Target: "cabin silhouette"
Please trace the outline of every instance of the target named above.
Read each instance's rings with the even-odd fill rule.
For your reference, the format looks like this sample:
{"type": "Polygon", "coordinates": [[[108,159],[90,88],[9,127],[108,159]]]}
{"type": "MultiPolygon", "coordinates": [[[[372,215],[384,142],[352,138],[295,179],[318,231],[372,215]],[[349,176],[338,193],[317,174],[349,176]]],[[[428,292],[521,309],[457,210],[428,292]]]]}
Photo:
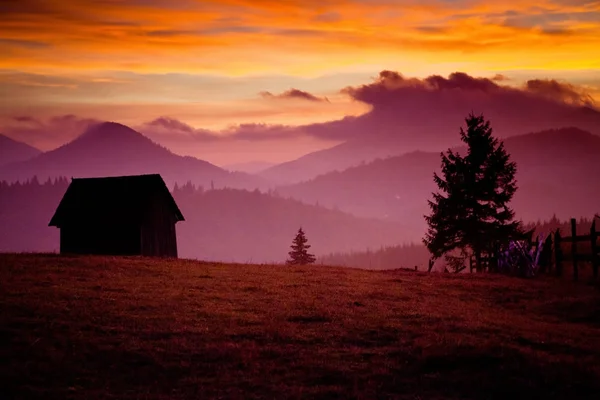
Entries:
{"type": "Polygon", "coordinates": [[[136,255],[167,257],[177,257],[177,249],[175,224],[184,218],[161,176],[157,174],[147,175],[93,178],[77,178],[72,180],[49,224],[60,229],[60,254],[136,255]]]}

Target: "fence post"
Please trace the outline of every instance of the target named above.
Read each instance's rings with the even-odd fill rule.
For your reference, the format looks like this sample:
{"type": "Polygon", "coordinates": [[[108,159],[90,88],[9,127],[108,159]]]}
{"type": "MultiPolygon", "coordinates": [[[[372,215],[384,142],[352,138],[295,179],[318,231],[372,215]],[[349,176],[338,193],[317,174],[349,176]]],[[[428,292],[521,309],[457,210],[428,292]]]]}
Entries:
{"type": "Polygon", "coordinates": [[[571,253],[573,262],[573,266],[574,280],[578,280],[579,270],[578,272],[577,251],[577,240],[576,223],[576,219],[572,217],[571,222],[571,230],[572,242],[571,253]]]}
{"type": "Polygon", "coordinates": [[[543,248],[541,253],[540,256],[544,256],[543,262],[545,263],[547,270],[546,272],[550,275],[552,272],[552,249],[553,243],[552,236],[550,233],[543,244],[543,248]]]}
{"type": "Polygon", "coordinates": [[[597,234],[595,226],[595,218],[591,226],[590,236],[591,238],[592,265],[593,269],[593,275],[595,279],[598,277],[599,260],[600,256],[598,254],[598,249],[596,243],[597,238],[597,234]]]}
{"type": "Polygon", "coordinates": [[[555,235],[554,241],[555,259],[555,267],[557,275],[558,276],[562,276],[562,258],[561,241],[560,228],[557,228],[555,235]]]}

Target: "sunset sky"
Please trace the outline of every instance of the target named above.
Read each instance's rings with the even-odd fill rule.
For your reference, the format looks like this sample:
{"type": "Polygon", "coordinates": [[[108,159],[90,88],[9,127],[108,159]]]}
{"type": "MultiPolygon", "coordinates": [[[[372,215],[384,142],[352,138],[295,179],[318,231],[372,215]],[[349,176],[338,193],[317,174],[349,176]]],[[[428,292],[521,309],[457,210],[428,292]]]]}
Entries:
{"type": "MultiPolygon", "coordinates": [[[[334,120],[367,112],[371,106],[349,95],[345,88],[368,84],[383,70],[395,70],[406,76],[421,78],[436,74],[447,76],[456,70],[519,88],[529,79],[554,79],[584,93],[593,105],[600,101],[600,1],[570,0],[510,0],[494,2],[479,0],[94,0],[3,0],[0,4],[0,131],[12,137],[31,131],[17,125],[35,119],[48,129],[54,117],[71,115],[78,120],[94,119],[111,120],[138,127],[162,117],[202,130],[227,131],[240,124],[299,125],[334,120]]],[[[78,125],[63,136],[59,134],[15,137],[47,151],[75,135],[78,125]]],[[[293,150],[271,160],[278,161],[324,146],[314,138],[298,138],[293,150]]],[[[232,151],[243,151],[231,145],[232,151]]]]}

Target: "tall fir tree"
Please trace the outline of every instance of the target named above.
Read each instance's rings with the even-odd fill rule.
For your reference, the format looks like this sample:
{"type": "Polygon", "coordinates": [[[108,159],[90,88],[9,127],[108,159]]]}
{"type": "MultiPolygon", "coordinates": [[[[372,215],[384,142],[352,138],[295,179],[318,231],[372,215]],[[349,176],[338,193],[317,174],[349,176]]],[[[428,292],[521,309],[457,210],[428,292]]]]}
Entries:
{"type": "Polygon", "coordinates": [[[433,201],[428,202],[432,214],[425,216],[428,226],[428,231],[423,241],[435,259],[455,249],[468,250],[475,256],[477,270],[480,271],[482,254],[492,252],[497,247],[522,234],[520,223],[514,220],[514,211],[508,206],[517,189],[515,177],[517,164],[511,162],[502,142],[495,138],[489,121],[484,120],[483,115],[476,116],[472,113],[466,119],[466,132],[460,127],[461,140],[467,145],[467,153],[463,155],[451,150],[441,154],[442,164],[442,176],[434,175],[434,180],[441,193],[433,193],[433,201]]]}
{"type": "Polygon", "coordinates": [[[297,233],[295,237],[291,246],[292,251],[288,253],[290,257],[287,261],[287,265],[305,265],[314,263],[316,260],[315,256],[309,253],[308,254],[308,249],[312,246],[307,244],[307,240],[304,232],[302,228],[300,228],[297,233]]]}

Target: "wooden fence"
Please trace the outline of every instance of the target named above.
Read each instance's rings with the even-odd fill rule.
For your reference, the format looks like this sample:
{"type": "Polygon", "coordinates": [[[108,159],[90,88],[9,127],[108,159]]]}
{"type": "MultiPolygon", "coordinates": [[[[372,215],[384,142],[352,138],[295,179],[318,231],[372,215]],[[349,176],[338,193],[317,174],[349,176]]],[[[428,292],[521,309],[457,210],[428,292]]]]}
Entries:
{"type": "Polygon", "coordinates": [[[571,219],[571,237],[562,237],[558,229],[554,235],[554,255],[557,275],[561,276],[563,272],[563,264],[567,261],[571,261],[573,266],[573,276],[576,281],[579,276],[579,272],[580,262],[586,261],[591,262],[594,278],[598,278],[598,271],[600,263],[600,247],[597,242],[600,232],[596,232],[595,218],[592,223],[590,233],[586,235],[577,235],[576,223],[576,219],[571,219]],[[590,243],[589,252],[581,251],[579,244],[586,243],[590,243]],[[562,243],[571,243],[570,251],[565,254],[561,246],[562,243]]]}
{"type": "MultiPolygon", "coordinates": [[[[498,249],[490,253],[486,253],[482,254],[481,259],[481,271],[493,272],[497,272],[498,268],[498,249]]],[[[526,232],[521,239],[526,241],[532,248],[537,248],[538,244],[533,238],[534,230],[529,230],[531,231],[526,232]]],[[[472,254],[469,258],[469,269],[472,274],[476,268],[476,262],[475,258],[472,254]]],[[[549,242],[544,242],[545,247],[549,242]]]]}
{"type": "MultiPolygon", "coordinates": [[[[596,220],[600,216],[596,216],[592,223],[589,234],[581,235],[577,235],[577,226],[576,219],[571,219],[571,235],[562,237],[559,228],[555,233],[548,236],[544,242],[540,262],[540,273],[553,274],[563,276],[564,264],[571,261],[573,268],[573,276],[576,281],[579,277],[579,270],[583,262],[587,262],[591,263],[594,279],[598,278],[598,273],[600,265],[600,246],[597,241],[600,236],[600,232],[596,230],[596,220]],[[571,243],[569,251],[563,251],[563,243],[571,243]],[[585,244],[588,249],[583,249],[585,244]]],[[[485,255],[481,257],[482,270],[492,272],[497,268],[497,257],[494,255],[485,255]]],[[[536,248],[538,244],[533,238],[533,231],[532,235],[526,239],[532,247],[536,248]]],[[[475,268],[475,261],[472,255],[469,259],[469,267],[471,273],[475,268]]]]}

